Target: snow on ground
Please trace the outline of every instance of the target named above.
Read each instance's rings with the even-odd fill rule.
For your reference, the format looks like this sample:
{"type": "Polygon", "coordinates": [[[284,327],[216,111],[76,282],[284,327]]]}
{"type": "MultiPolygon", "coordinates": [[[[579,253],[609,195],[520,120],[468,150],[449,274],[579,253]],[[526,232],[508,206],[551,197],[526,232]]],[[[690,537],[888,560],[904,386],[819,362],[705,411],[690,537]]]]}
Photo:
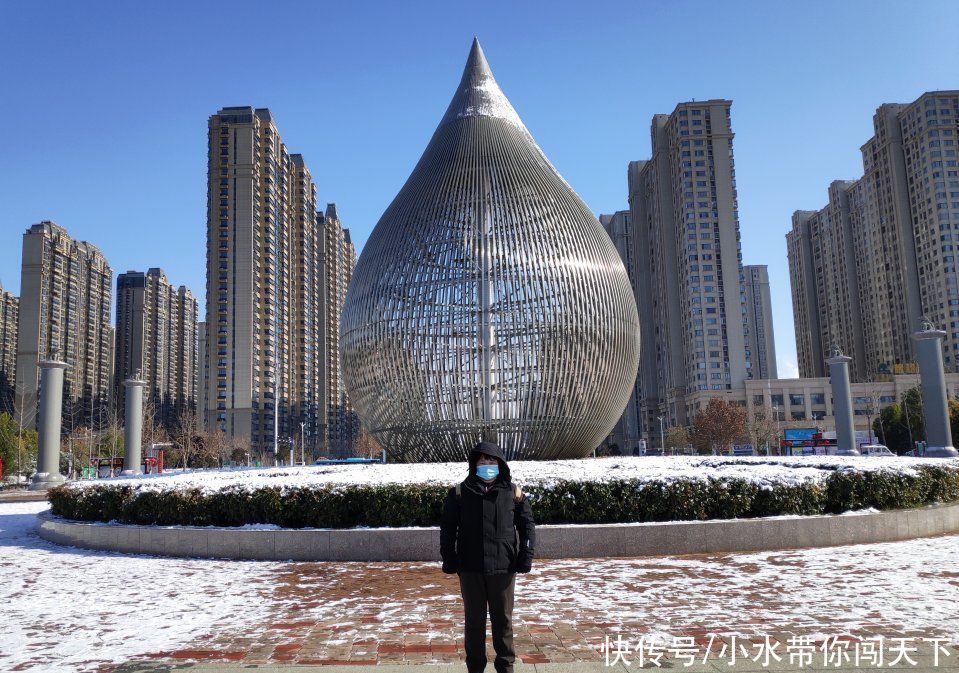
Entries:
{"type": "Polygon", "coordinates": [[[646,624],[652,633],[669,634],[691,619],[718,631],[720,626],[762,624],[761,631],[776,625],[779,629],[823,637],[840,633],[859,634],[878,631],[889,637],[906,632],[935,633],[959,646],[959,574],[954,571],[959,545],[958,535],[895,542],[781,551],[635,559],[601,559],[586,568],[577,560],[549,561],[548,572],[556,575],[547,583],[530,582],[524,591],[523,602],[537,607],[537,612],[547,621],[568,602],[627,623],[646,624]]]}
{"type": "MultiPolygon", "coordinates": [[[[913,474],[919,465],[944,465],[959,470],[959,459],[937,459],[902,457],[824,456],[763,457],[669,456],[665,457],[611,457],[590,459],[545,461],[510,461],[512,480],[522,485],[550,486],[564,480],[605,481],[627,479],[655,482],[671,482],[676,480],[741,479],[766,487],[776,484],[797,485],[820,482],[835,470],[880,471],[913,474]]],[[[131,485],[138,489],[155,491],[196,488],[208,493],[229,489],[248,491],[276,485],[284,489],[305,487],[429,483],[451,486],[466,477],[466,462],[417,464],[343,464],[282,468],[254,468],[218,471],[214,470],[71,483],[71,488],[83,488],[103,483],[131,485]]]]}
{"type": "MultiPolygon", "coordinates": [[[[0,670],[94,671],[99,665],[197,649],[236,650],[251,663],[292,642],[325,648],[369,649],[368,640],[395,641],[415,635],[460,642],[462,611],[455,579],[441,574],[438,563],[299,563],[241,562],[144,557],[60,547],[37,538],[35,514],[48,506],[42,502],[0,504],[0,670]],[[269,627],[281,621],[307,625],[300,641],[293,631],[269,627]]],[[[533,572],[517,578],[516,624],[523,629],[531,625],[572,625],[581,633],[563,645],[572,653],[574,644],[593,649],[603,638],[599,626],[612,636],[631,637],[639,633],[674,635],[701,628],[713,632],[832,634],[880,633],[888,637],[909,632],[948,637],[959,645],[959,573],[955,572],[959,535],[896,542],[817,549],[675,557],[534,561],[533,572]]]]}
{"type": "Polygon", "coordinates": [[[92,660],[122,662],[137,654],[192,641],[214,624],[226,620],[240,628],[252,627],[268,614],[260,594],[248,581],[251,575],[270,572],[269,563],[168,559],[108,553],[60,546],[41,540],[36,533],[36,513],[49,508],[46,502],[0,503],[0,625],[0,670],[11,670],[22,662],[40,662],[33,671],[70,671],[96,668],[83,664],[92,660]]]}

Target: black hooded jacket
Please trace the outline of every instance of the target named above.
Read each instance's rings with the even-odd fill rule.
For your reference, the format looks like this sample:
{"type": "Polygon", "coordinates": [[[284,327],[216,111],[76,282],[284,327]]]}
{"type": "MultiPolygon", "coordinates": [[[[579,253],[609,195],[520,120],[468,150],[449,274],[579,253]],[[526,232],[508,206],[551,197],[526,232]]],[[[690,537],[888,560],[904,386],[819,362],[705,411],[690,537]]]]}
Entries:
{"type": "Polygon", "coordinates": [[[524,493],[521,501],[515,501],[509,467],[499,447],[493,443],[481,442],[469,454],[469,474],[461,485],[461,493],[458,498],[454,488],[450,489],[445,502],[441,525],[441,553],[444,572],[479,571],[488,574],[528,571],[533,560],[535,531],[530,503],[524,493]],[[496,458],[499,464],[499,473],[488,490],[484,489],[485,482],[476,475],[476,466],[480,452],[496,458]]]}

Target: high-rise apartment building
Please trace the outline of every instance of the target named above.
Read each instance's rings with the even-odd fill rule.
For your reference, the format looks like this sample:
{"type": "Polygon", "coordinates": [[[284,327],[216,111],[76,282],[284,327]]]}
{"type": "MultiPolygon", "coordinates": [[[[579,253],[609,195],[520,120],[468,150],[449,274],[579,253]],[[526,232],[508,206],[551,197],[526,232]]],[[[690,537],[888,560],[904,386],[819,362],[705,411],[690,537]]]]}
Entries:
{"type": "MultiPolygon", "coordinates": [[[[959,274],[956,269],[959,252],[959,124],[959,90],[927,93],[909,105],[896,106],[895,117],[887,123],[900,134],[902,146],[886,153],[896,158],[894,197],[880,198],[880,221],[900,216],[908,203],[908,220],[902,228],[907,235],[911,231],[913,239],[903,244],[904,254],[913,253],[902,273],[907,280],[903,292],[907,309],[918,302],[918,310],[906,316],[909,328],[903,338],[911,352],[915,342],[908,336],[918,328],[916,315],[920,314],[948,333],[943,343],[945,367],[949,372],[959,371],[959,274]],[[916,275],[911,274],[913,259],[916,275]]],[[[863,149],[868,178],[871,170],[877,171],[865,157],[871,148],[867,145],[863,149]]],[[[877,193],[881,183],[877,180],[877,193]]]]}
{"type": "Polygon", "coordinates": [[[156,423],[172,430],[176,428],[181,415],[195,412],[197,371],[197,301],[185,286],[174,287],[160,268],[151,268],[146,272],[129,271],[117,277],[117,305],[114,371],[116,399],[119,411],[125,413],[123,380],[138,376],[147,383],[144,390],[144,402],[152,412],[156,423]]]}
{"type": "MultiPolygon", "coordinates": [[[[599,216],[600,222],[608,233],[624,263],[637,305],[639,305],[641,289],[645,288],[636,281],[645,271],[638,268],[633,250],[633,233],[630,222],[630,212],[625,210],[599,216]]],[[[622,416],[614,427],[608,440],[610,446],[616,445],[621,452],[631,454],[638,446],[638,442],[645,430],[641,425],[643,417],[641,406],[642,396],[641,375],[637,374],[629,400],[622,416]]]]}
{"type": "Polygon", "coordinates": [[[289,377],[291,382],[289,415],[293,424],[292,430],[299,439],[300,431],[311,450],[321,449],[326,441],[322,416],[326,386],[323,376],[321,338],[324,328],[324,278],[322,266],[322,248],[325,230],[318,218],[316,188],[301,155],[295,153],[292,157],[294,187],[293,194],[293,241],[291,262],[293,266],[291,293],[292,297],[290,319],[291,328],[289,377]]]}
{"type": "Polygon", "coordinates": [[[818,308],[819,277],[822,275],[814,264],[812,248],[812,221],[817,215],[817,211],[795,211],[792,217],[792,230],[786,235],[791,283],[791,294],[796,336],[797,359],[800,378],[824,377],[825,355],[828,351],[823,348],[822,330],[818,308]]]}
{"type": "Polygon", "coordinates": [[[196,414],[196,430],[201,433],[205,428],[205,423],[204,419],[207,407],[206,398],[206,387],[204,384],[208,375],[208,371],[206,359],[207,348],[206,333],[206,323],[198,320],[197,327],[197,333],[196,398],[195,404],[196,414]]]}
{"type": "Polygon", "coordinates": [[[110,323],[112,280],[112,271],[101,252],[89,243],[72,239],[64,228],[52,222],[44,221],[30,227],[23,236],[23,245],[16,364],[16,407],[26,426],[32,427],[36,421],[39,374],[38,361],[50,357],[57,357],[70,364],[64,375],[64,427],[68,430],[82,425],[99,427],[108,414],[111,388],[112,329],[110,323]]]}
{"type": "Polygon", "coordinates": [[[797,211],[793,216],[793,229],[787,236],[787,251],[791,262],[801,266],[803,278],[793,283],[794,301],[794,321],[810,321],[809,306],[817,307],[811,328],[802,334],[799,356],[800,373],[804,377],[828,377],[825,360],[834,345],[854,359],[850,364],[850,375],[853,381],[864,380],[864,337],[862,331],[862,308],[859,302],[859,280],[855,263],[856,248],[849,194],[855,183],[835,180],[829,187],[829,203],[819,211],[797,211]],[[809,300],[800,300],[807,295],[809,300]]]}
{"type": "Polygon", "coordinates": [[[959,91],[928,92],[911,104],[882,104],[874,115],[874,135],[861,148],[865,175],[854,182],[833,182],[829,189],[829,204],[820,211],[796,211],[792,230],[787,236],[800,373],[803,377],[824,375],[823,359],[833,343],[852,357],[851,373],[855,380],[870,380],[878,374],[891,374],[911,368],[914,353],[911,337],[923,315],[948,334],[944,342],[944,362],[948,371],[959,370],[959,278],[956,271],[956,256],[959,243],[959,170],[957,148],[959,129],[959,91]]]}
{"type": "Polygon", "coordinates": [[[322,451],[343,436],[341,417],[330,410],[348,405],[339,375],[338,338],[339,315],[353,263],[344,267],[344,232],[332,206],[325,216],[317,210],[316,187],[301,155],[288,153],[268,108],[237,107],[223,109],[209,119],[207,305],[205,328],[204,388],[201,394],[206,428],[223,430],[230,438],[248,438],[254,451],[270,451],[290,441],[299,448],[302,436],[308,452],[322,451]],[[326,363],[334,351],[337,355],[331,368],[326,363]]]}
{"type": "Polygon", "coordinates": [[[19,299],[11,293],[4,290],[0,286],[0,412],[14,414],[15,407],[16,346],[17,342],[19,299]]]}
{"type": "Polygon", "coordinates": [[[637,268],[648,270],[638,282],[647,290],[639,296],[640,325],[646,326],[641,337],[640,378],[644,427],[651,427],[661,415],[669,425],[686,424],[705,397],[733,389],[754,376],[751,327],[747,321],[745,282],[741,253],[729,100],[680,103],[670,115],[654,115],[651,132],[652,159],[629,164],[630,225],[637,268]]]}
{"type": "Polygon", "coordinates": [[[294,170],[293,160],[282,142],[269,109],[225,108],[209,118],[208,153],[207,343],[206,420],[209,429],[224,431],[230,439],[248,440],[255,451],[272,451],[281,439],[291,436],[290,399],[290,368],[292,263],[294,170]]]}
{"type": "Polygon", "coordinates": [[[322,370],[326,396],[326,447],[331,456],[342,456],[348,454],[359,431],[359,423],[348,397],[343,378],[340,353],[340,320],[347,291],[357,259],[355,248],[351,240],[349,229],[343,227],[334,204],[327,204],[325,212],[316,215],[323,228],[323,242],[320,265],[323,270],[324,294],[324,304],[321,347],[325,354],[322,370]]]}
{"type": "Polygon", "coordinates": [[[748,348],[752,356],[754,378],[765,379],[777,379],[777,371],[768,270],[767,265],[744,265],[743,269],[744,275],[748,333],[751,338],[748,348]]]}

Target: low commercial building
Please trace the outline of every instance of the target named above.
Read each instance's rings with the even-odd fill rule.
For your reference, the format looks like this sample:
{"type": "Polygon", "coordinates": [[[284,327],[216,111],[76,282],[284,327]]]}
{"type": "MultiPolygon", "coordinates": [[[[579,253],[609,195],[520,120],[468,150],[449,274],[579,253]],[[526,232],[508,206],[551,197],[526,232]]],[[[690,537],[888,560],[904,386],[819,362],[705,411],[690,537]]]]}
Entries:
{"type": "MultiPolygon", "coordinates": [[[[744,387],[719,396],[713,394],[691,399],[692,405],[697,409],[705,407],[711,397],[719,397],[731,403],[743,405],[747,411],[747,424],[754,423],[758,417],[771,417],[776,420],[780,431],[787,429],[817,427],[824,431],[835,430],[831,385],[828,377],[817,378],[761,379],[746,381],[744,387]]],[[[887,380],[851,384],[855,429],[866,431],[883,408],[900,401],[908,390],[919,385],[919,374],[915,373],[890,376],[887,380]]],[[[951,398],[959,398],[959,373],[946,373],[947,394],[951,398]]]]}

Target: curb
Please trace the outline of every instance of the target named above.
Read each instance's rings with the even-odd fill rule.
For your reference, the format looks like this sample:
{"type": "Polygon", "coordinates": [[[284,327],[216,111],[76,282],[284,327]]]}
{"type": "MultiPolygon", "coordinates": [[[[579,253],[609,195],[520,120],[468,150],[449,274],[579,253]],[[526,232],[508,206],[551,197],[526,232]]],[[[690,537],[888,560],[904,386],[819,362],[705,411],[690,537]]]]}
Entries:
{"type": "MultiPolygon", "coordinates": [[[[727,552],[767,551],[895,541],[959,532],[959,501],[910,509],[835,515],[820,515],[697,521],[568,525],[540,525],[536,527],[536,559],[629,557],[727,552]]],[[[199,527],[166,527],[80,522],[53,517],[48,510],[38,514],[40,537],[53,543],[89,549],[159,556],[287,561],[439,561],[439,528],[267,529],[199,527]]]]}

